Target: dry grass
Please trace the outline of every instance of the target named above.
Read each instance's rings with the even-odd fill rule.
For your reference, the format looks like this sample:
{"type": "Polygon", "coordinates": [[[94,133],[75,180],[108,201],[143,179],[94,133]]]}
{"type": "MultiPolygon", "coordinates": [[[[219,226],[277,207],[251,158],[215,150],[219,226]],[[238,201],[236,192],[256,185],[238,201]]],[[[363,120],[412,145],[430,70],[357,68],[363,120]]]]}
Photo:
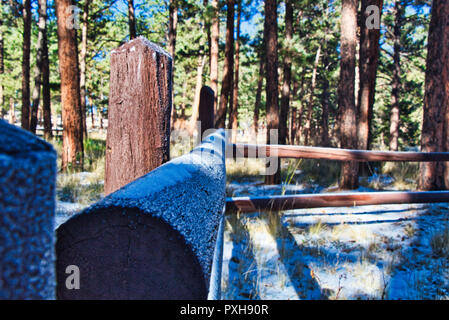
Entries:
{"type": "Polygon", "coordinates": [[[447,226],[442,230],[433,234],[431,238],[430,244],[432,248],[432,252],[437,256],[444,257],[449,257],[449,225],[445,225],[447,226]]]}

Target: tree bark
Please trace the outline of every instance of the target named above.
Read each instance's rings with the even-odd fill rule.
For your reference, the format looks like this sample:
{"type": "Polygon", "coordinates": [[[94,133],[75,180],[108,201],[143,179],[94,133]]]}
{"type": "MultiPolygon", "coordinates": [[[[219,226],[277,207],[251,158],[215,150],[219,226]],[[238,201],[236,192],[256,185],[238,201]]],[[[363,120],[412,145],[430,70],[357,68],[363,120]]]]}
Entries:
{"type": "MultiPolygon", "coordinates": [[[[355,55],[357,38],[356,34],[357,22],[357,0],[342,0],[341,27],[341,49],[340,76],[338,92],[338,99],[341,116],[340,137],[341,143],[341,147],[347,149],[355,149],[357,145],[356,106],[355,108],[355,90],[354,86],[355,78],[355,55]]],[[[343,189],[354,189],[358,187],[358,167],[357,163],[347,161],[342,163],[339,188],[343,189]]]]}
{"type": "Polygon", "coordinates": [[[218,89],[218,69],[219,47],[219,0],[212,0],[211,4],[213,8],[214,13],[213,14],[211,27],[210,62],[210,78],[211,88],[214,92],[214,110],[217,111],[218,89]]]}
{"type": "Polygon", "coordinates": [[[16,120],[15,113],[15,108],[14,101],[13,97],[10,97],[9,101],[10,107],[10,122],[11,124],[15,124],[16,120]]]}
{"type": "MultiPolygon", "coordinates": [[[[178,11],[178,7],[177,0],[170,0],[169,7],[169,25],[168,38],[169,42],[168,46],[169,54],[171,55],[172,59],[173,68],[173,72],[172,76],[174,76],[175,61],[176,39],[177,31],[178,11]]],[[[171,117],[172,128],[177,120],[177,114],[176,110],[175,105],[173,105],[171,117]]],[[[174,95],[171,100],[174,101],[174,95]]],[[[172,79],[173,84],[175,79],[172,79]]]]}
{"type": "Polygon", "coordinates": [[[264,54],[260,52],[259,68],[259,72],[257,86],[255,101],[254,112],[253,125],[253,129],[256,135],[258,134],[259,121],[259,117],[261,105],[261,97],[263,84],[264,76],[265,63],[264,54]]]}
{"type": "Polygon", "coordinates": [[[299,144],[301,141],[301,137],[303,136],[302,131],[302,120],[304,111],[304,107],[302,99],[303,95],[304,97],[305,87],[305,71],[304,71],[302,76],[301,83],[301,87],[299,97],[301,97],[299,100],[299,108],[297,111],[298,115],[296,123],[296,129],[295,139],[299,144]]]}
{"type": "Polygon", "coordinates": [[[86,95],[86,66],[87,44],[88,38],[89,16],[89,10],[90,0],[84,0],[83,19],[82,32],[81,41],[80,64],[80,95],[82,115],[83,134],[86,139],[87,137],[87,119],[86,121],[87,116],[86,95]]]}
{"type": "MultiPolygon", "coordinates": [[[[449,109],[449,62],[449,2],[442,0],[434,0],[431,12],[431,19],[429,28],[427,61],[426,66],[425,92],[423,114],[423,120],[421,142],[421,151],[426,152],[449,151],[448,141],[449,109]]],[[[448,169],[448,162],[443,163],[421,163],[420,168],[419,189],[424,190],[436,190],[449,188],[448,169]]]]}
{"type": "MultiPolygon", "coordinates": [[[[321,146],[326,147],[330,146],[329,127],[329,81],[328,79],[325,75],[323,78],[323,84],[321,98],[322,109],[321,126],[321,146]]],[[[327,57],[323,59],[327,61],[327,57]]],[[[328,63],[324,61],[325,65],[328,63]]]]}
{"type": "Polygon", "coordinates": [[[240,42],[240,34],[241,12],[242,9],[241,4],[242,0],[237,0],[238,2],[237,30],[236,32],[235,55],[235,72],[233,86],[233,98],[232,109],[230,113],[230,119],[229,117],[230,126],[232,130],[232,142],[234,143],[236,142],[238,126],[238,96],[239,74],[239,64],[240,42]]]}
{"type": "Polygon", "coordinates": [[[43,66],[44,44],[46,31],[46,22],[47,0],[39,0],[39,13],[38,30],[39,28],[37,44],[36,64],[34,72],[34,83],[35,83],[32,95],[32,104],[30,124],[30,131],[35,134],[38,120],[38,113],[40,98],[41,86],[42,82],[43,66]]]}
{"type": "Polygon", "coordinates": [[[305,145],[309,145],[309,139],[311,135],[311,123],[313,111],[313,101],[316,84],[317,69],[318,67],[321,50],[321,45],[319,45],[315,57],[313,69],[311,83],[310,94],[308,103],[307,114],[306,123],[304,129],[304,136],[305,140],[304,141],[305,145]]]}
{"type": "Polygon", "coordinates": [[[285,39],[287,46],[286,50],[286,54],[284,58],[283,75],[283,79],[281,97],[280,111],[279,122],[279,144],[286,144],[287,134],[287,127],[288,129],[287,121],[290,105],[290,99],[291,73],[292,65],[291,52],[289,49],[292,44],[293,26],[293,6],[291,0],[285,0],[285,39]]]}
{"type": "Polygon", "coordinates": [[[227,28],[226,33],[225,56],[223,71],[222,85],[220,97],[219,107],[217,111],[217,117],[215,123],[215,128],[225,128],[225,123],[226,119],[227,109],[228,102],[231,103],[230,95],[232,94],[233,82],[233,74],[234,52],[234,0],[227,0],[227,28]]]}
{"type": "Polygon", "coordinates": [[[132,0],[128,0],[128,20],[129,30],[130,40],[136,38],[136,25],[135,20],[134,5],[134,1],[132,0]]]}
{"type": "Polygon", "coordinates": [[[403,6],[400,0],[396,0],[395,5],[395,24],[393,34],[394,32],[394,43],[393,66],[392,93],[392,101],[390,119],[390,140],[389,147],[391,151],[397,151],[398,149],[399,130],[400,114],[400,106],[399,106],[401,82],[400,75],[400,62],[401,40],[401,31],[403,10],[403,6]]]}
{"type": "Polygon", "coordinates": [[[369,144],[371,140],[371,122],[375,97],[375,92],[376,76],[379,54],[379,47],[380,29],[367,29],[366,22],[368,15],[366,8],[370,5],[376,5],[379,9],[381,15],[383,4],[383,0],[373,0],[375,1],[362,0],[361,12],[362,18],[360,25],[360,59],[359,76],[360,82],[358,100],[358,148],[364,150],[370,149],[369,144]]]}
{"type": "Polygon", "coordinates": [[[42,87],[43,105],[44,131],[44,138],[48,140],[53,137],[52,130],[51,107],[50,77],[49,61],[48,50],[48,43],[47,32],[44,33],[43,50],[42,73],[42,87]]]}
{"type": "MultiPolygon", "coordinates": [[[[291,109],[290,128],[290,144],[295,144],[296,142],[297,133],[298,127],[298,111],[296,105],[292,105],[291,109]]],[[[297,97],[298,92],[300,88],[300,83],[299,85],[298,81],[294,80],[293,82],[292,97],[294,100],[296,96],[297,97]]],[[[304,79],[304,75],[302,75],[301,86],[301,90],[303,85],[304,79]]]]}
{"type": "Polygon", "coordinates": [[[32,20],[31,11],[31,0],[23,0],[23,21],[24,25],[23,34],[23,40],[22,71],[22,108],[21,125],[23,129],[29,130],[30,126],[30,58],[31,36],[31,24],[32,20]]]}
{"type": "MultiPolygon", "coordinates": [[[[265,41],[266,57],[266,107],[267,129],[267,144],[276,143],[278,141],[271,141],[270,129],[279,130],[279,124],[278,77],[278,58],[277,15],[277,5],[276,0],[265,0],[265,7],[264,36],[265,41]]],[[[270,175],[266,174],[265,177],[265,184],[280,184],[280,161],[278,160],[277,165],[278,167],[275,174],[270,175]]]]}
{"type": "Polygon", "coordinates": [[[192,115],[190,119],[189,128],[190,133],[193,134],[194,131],[196,127],[196,123],[198,119],[199,110],[200,98],[200,94],[202,86],[203,73],[205,62],[205,57],[203,53],[200,53],[199,57],[198,58],[197,73],[196,84],[195,88],[194,101],[192,107],[192,115]]]}
{"type": "Polygon", "coordinates": [[[56,6],[58,41],[59,68],[61,77],[61,99],[62,111],[63,133],[63,141],[62,162],[61,167],[62,171],[67,171],[68,168],[79,170],[83,168],[83,160],[84,156],[83,147],[83,136],[82,117],[80,105],[79,69],[76,30],[67,24],[70,18],[70,12],[67,8],[73,3],[69,0],[59,0],[55,2],[56,6]]]}

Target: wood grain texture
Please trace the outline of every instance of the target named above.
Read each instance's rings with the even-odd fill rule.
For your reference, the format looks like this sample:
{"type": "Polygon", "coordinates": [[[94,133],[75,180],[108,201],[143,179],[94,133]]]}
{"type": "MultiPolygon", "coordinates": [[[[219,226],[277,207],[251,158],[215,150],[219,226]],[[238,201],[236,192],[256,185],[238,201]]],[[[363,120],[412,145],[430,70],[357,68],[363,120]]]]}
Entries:
{"type": "Polygon", "coordinates": [[[264,155],[269,156],[276,156],[280,158],[295,158],[318,159],[322,159],[344,161],[356,161],[360,162],[367,161],[410,161],[421,162],[444,161],[449,161],[449,152],[402,152],[380,151],[374,151],[332,148],[315,147],[280,145],[261,145],[239,144],[233,144],[233,157],[260,157],[264,155]]]}
{"type": "Polygon", "coordinates": [[[105,194],[109,194],[130,182],[154,169],[169,160],[170,120],[170,115],[172,104],[172,59],[166,52],[142,37],[138,37],[115,50],[111,54],[111,67],[109,105],[109,124],[107,136],[107,141],[105,183],[105,194]]]}
{"type": "Polygon", "coordinates": [[[226,209],[231,211],[250,212],[269,210],[275,211],[307,208],[330,207],[343,207],[367,205],[390,204],[415,203],[426,203],[449,202],[449,191],[434,191],[432,192],[378,192],[319,194],[307,194],[279,196],[255,197],[248,197],[228,198],[226,201],[226,209]]]}

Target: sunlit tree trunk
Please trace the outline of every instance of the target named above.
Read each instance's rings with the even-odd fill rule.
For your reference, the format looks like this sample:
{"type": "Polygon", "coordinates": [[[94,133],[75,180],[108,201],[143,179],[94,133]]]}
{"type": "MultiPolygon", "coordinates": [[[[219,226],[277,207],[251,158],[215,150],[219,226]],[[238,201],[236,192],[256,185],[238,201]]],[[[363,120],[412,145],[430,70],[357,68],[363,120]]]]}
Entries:
{"type": "MultiPolygon", "coordinates": [[[[178,9],[177,0],[170,0],[169,7],[169,23],[168,40],[169,42],[168,47],[169,53],[172,58],[172,62],[173,70],[172,77],[173,77],[172,81],[174,81],[175,64],[176,40],[177,31],[178,9]]],[[[177,114],[174,103],[171,111],[171,122],[173,127],[177,119],[177,114]]],[[[174,89],[172,92],[172,101],[174,102],[174,89]]]]}
{"type": "Polygon", "coordinates": [[[230,101],[230,95],[232,94],[233,82],[233,74],[234,52],[234,4],[235,4],[234,0],[227,0],[227,26],[226,33],[225,56],[223,71],[222,85],[221,90],[219,106],[216,117],[215,122],[215,128],[225,128],[225,124],[228,104],[230,101]]]}
{"type": "Polygon", "coordinates": [[[235,55],[235,72],[233,86],[233,98],[232,109],[230,113],[230,126],[232,130],[232,142],[235,143],[236,141],[238,125],[238,97],[239,75],[239,65],[240,43],[240,34],[241,12],[241,4],[242,0],[237,0],[238,2],[237,30],[236,32],[235,55]]]}
{"type": "Polygon", "coordinates": [[[219,0],[212,0],[213,14],[211,26],[210,61],[210,86],[213,91],[215,96],[214,103],[214,110],[217,110],[218,88],[218,69],[219,47],[219,0]]]}
{"type": "MultiPolygon", "coordinates": [[[[357,0],[342,0],[341,27],[341,50],[340,73],[338,99],[341,116],[340,133],[341,147],[348,149],[355,149],[357,145],[357,132],[356,117],[355,94],[355,55],[357,38],[356,34],[357,22],[357,0]]],[[[358,166],[356,162],[344,161],[341,166],[340,183],[339,185],[341,189],[354,189],[358,187],[358,166]]]]}
{"type": "Polygon", "coordinates": [[[11,124],[15,124],[16,120],[15,113],[15,108],[14,101],[13,97],[10,97],[9,101],[10,107],[10,122],[11,124]]]}
{"type": "Polygon", "coordinates": [[[366,21],[370,12],[366,12],[366,8],[370,5],[376,5],[379,9],[379,14],[381,14],[383,5],[383,0],[362,0],[361,12],[362,16],[362,20],[360,26],[360,66],[359,70],[360,74],[359,78],[360,80],[358,101],[358,148],[365,150],[370,148],[369,143],[372,139],[370,138],[371,134],[371,122],[373,110],[375,94],[376,75],[379,55],[379,47],[380,29],[374,28],[369,30],[366,25],[366,21]]]}
{"type": "MultiPolygon", "coordinates": [[[[429,28],[427,61],[426,66],[425,92],[423,114],[423,120],[421,142],[421,151],[426,152],[434,152],[449,151],[449,52],[449,2],[444,0],[434,0],[431,13],[431,20],[429,28]]],[[[448,163],[422,162],[420,168],[419,188],[423,190],[449,189],[449,168],[448,163]]]]}
{"type": "Polygon", "coordinates": [[[56,0],[56,7],[58,39],[58,47],[59,67],[61,79],[61,97],[63,130],[63,145],[61,169],[65,172],[68,168],[78,170],[83,168],[83,133],[82,118],[80,104],[79,70],[76,30],[68,25],[67,21],[69,21],[71,13],[68,9],[72,2],[69,0],[56,0]]]}
{"type": "Polygon", "coordinates": [[[283,75],[283,81],[282,85],[280,111],[279,122],[279,144],[286,144],[287,134],[287,121],[290,105],[290,97],[291,75],[292,63],[290,46],[292,45],[293,27],[293,8],[291,0],[285,0],[285,39],[287,46],[286,50],[286,54],[284,58],[283,75]]]}
{"type": "Polygon", "coordinates": [[[389,146],[390,150],[394,151],[398,151],[399,128],[400,116],[400,108],[399,104],[400,96],[401,81],[400,76],[400,61],[401,39],[401,30],[403,10],[403,6],[400,0],[396,0],[395,5],[395,22],[393,34],[394,34],[394,42],[393,65],[392,93],[392,98],[390,118],[390,141],[389,146]]]}
{"type": "Polygon", "coordinates": [[[83,134],[86,139],[87,137],[87,123],[86,119],[87,115],[86,96],[86,65],[87,45],[87,41],[89,22],[89,8],[90,0],[84,0],[83,19],[82,29],[81,36],[81,41],[80,64],[80,91],[82,116],[83,134]]]}

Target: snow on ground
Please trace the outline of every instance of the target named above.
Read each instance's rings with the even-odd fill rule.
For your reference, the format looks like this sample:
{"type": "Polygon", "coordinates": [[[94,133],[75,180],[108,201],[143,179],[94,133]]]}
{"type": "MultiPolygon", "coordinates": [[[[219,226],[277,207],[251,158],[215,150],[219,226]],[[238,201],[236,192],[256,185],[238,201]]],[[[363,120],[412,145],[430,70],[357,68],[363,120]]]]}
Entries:
{"type": "MultiPolygon", "coordinates": [[[[448,203],[424,205],[420,204],[363,206],[357,207],[304,209],[285,211],[281,213],[258,213],[227,216],[226,221],[223,269],[223,298],[229,299],[449,299],[449,260],[447,254],[436,254],[431,245],[431,238],[449,226],[448,203]]],[[[240,186],[231,183],[232,195],[278,194],[283,191],[279,186],[263,187],[247,184],[240,186]]],[[[289,186],[285,192],[303,193],[311,187],[289,186]]]]}
{"type": "MultiPolygon", "coordinates": [[[[449,226],[449,204],[435,204],[383,205],[337,208],[317,208],[285,211],[281,213],[257,213],[226,216],[222,285],[224,299],[449,299],[449,252],[437,254],[432,248],[432,238],[449,226]]],[[[227,195],[240,196],[309,193],[326,192],[325,188],[313,183],[293,185],[269,186],[249,181],[227,184],[227,195]]],[[[89,204],[58,201],[56,211],[56,227],[89,204]]],[[[77,173],[77,183],[89,186],[89,173],[77,173]]],[[[391,182],[388,177],[377,176],[370,179],[381,179],[383,184],[391,182]]],[[[374,191],[362,186],[358,191],[374,191]]]]}
{"type": "Polygon", "coordinates": [[[55,229],[58,228],[58,227],[72,216],[86,207],[87,206],[76,203],[57,201],[56,204],[56,218],[55,229]]]}

